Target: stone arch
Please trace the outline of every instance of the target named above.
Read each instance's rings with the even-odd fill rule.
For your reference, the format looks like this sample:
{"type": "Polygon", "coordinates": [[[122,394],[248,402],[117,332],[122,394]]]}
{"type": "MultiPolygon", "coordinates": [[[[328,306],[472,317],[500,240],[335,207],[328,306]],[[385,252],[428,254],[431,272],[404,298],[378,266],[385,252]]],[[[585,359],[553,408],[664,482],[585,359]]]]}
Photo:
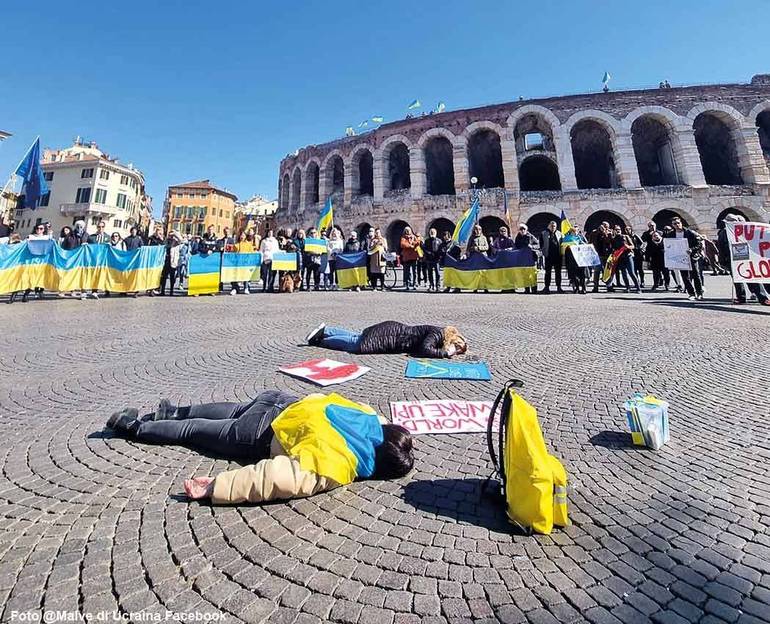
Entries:
{"type": "Polygon", "coordinates": [[[553,131],[561,125],[555,114],[548,108],[538,105],[531,104],[520,107],[513,111],[507,119],[506,124],[512,132],[520,119],[525,116],[531,114],[541,116],[551,128],[553,131]]]}
{"type": "Polygon", "coordinates": [[[601,223],[607,221],[612,228],[616,225],[621,225],[624,229],[628,222],[625,217],[619,213],[607,210],[600,210],[591,214],[586,220],[584,228],[584,232],[589,233],[598,228],[601,223]]]}
{"type": "Polygon", "coordinates": [[[677,163],[674,146],[676,138],[675,132],[676,115],[667,109],[660,107],[654,107],[667,112],[662,114],[659,110],[648,112],[642,112],[638,108],[639,114],[630,114],[626,119],[630,124],[631,138],[641,185],[651,187],[681,184],[680,170],[682,165],[677,163]]]}
{"type": "Polygon", "coordinates": [[[746,121],[747,125],[751,126],[755,126],[757,121],[757,116],[763,112],[770,111],[770,100],[764,100],[758,104],[753,107],[746,117],[746,121]]]}
{"type": "Polygon", "coordinates": [[[547,212],[538,212],[529,217],[526,222],[528,229],[531,233],[539,239],[540,233],[545,230],[550,222],[555,220],[558,225],[560,220],[559,216],[553,213],[547,212]]]}
{"type": "Polygon", "coordinates": [[[444,232],[448,231],[451,235],[453,233],[456,224],[446,217],[437,217],[432,220],[425,229],[426,236],[431,228],[436,228],[438,237],[442,239],[444,232]]]}
{"type": "Polygon", "coordinates": [[[509,129],[513,138],[519,173],[519,185],[521,190],[561,190],[558,169],[556,141],[554,135],[560,124],[553,113],[541,106],[532,105],[523,107],[514,112],[509,118],[509,129]],[[522,177],[532,173],[531,169],[538,164],[550,167],[547,163],[534,162],[527,165],[527,171],[521,171],[525,159],[538,154],[548,155],[556,167],[556,177],[558,181],[558,187],[553,182],[543,185],[531,180],[522,182],[522,177]]]}
{"type": "Polygon", "coordinates": [[[561,185],[558,167],[555,161],[550,157],[544,154],[535,154],[525,158],[521,163],[519,167],[519,182],[521,191],[561,191],[561,185]]]}
{"type": "Polygon", "coordinates": [[[604,118],[591,115],[585,115],[569,126],[569,134],[575,169],[577,185],[579,189],[614,188],[620,187],[615,150],[615,131],[614,126],[607,123],[604,118]]]}
{"type": "Polygon", "coordinates": [[[760,145],[766,164],[770,169],[770,101],[766,101],[753,109],[748,118],[756,128],[759,138],[760,145]]]}
{"type": "Polygon", "coordinates": [[[570,116],[568,120],[563,125],[564,133],[569,135],[576,124],[586,120],[591,120],[604,125],[612,137],[621,132],[621,124],[616,118],[609,114],[599,110],[593,109],[588,109],[579,111],[570,116]]]}
{"type": "Polygon", "coordinates": [[[374,192],[373,151],[369,144],[361,144],[356,147],[351,154],[349,159],[352,175],[352,196],[373,196],[374,192]]]}
{"type": "Polygon", "coordinates": [[[727,124],[733,128],[751,127],[746,118],[737,110],[729,105],[717,102],[706,102],[694,106],[687,114],[688,125],[692,126],[696,118],[704,113],[710,113],[723,119],[727,124]]]}
{"type": "Polygon", "coordinates": [[[739,146],[735,132],[740,130],[742,121],[737,119],[727,111],[720,109],[706,109],[698,114],[692,119],[692,125],[705,180],[708,185],[743,185],[743,175],[739,159],[739,146]]]}
{"type": "Polygon", "coordinates": [[[293,213],[299,211],[302,185],[302,172],[300,167],[296,166],[293,171],[291,179],[290,196],[290,209],[293,213]]]}
{"type": "Polygon", "coordinates": [[[334,150],[325,157],[322,169],[322,173],[326,182],[325,187],[327,190],[328,194],[344,194],[344,161],[342,155],[338,150],[334,150]]]}
{"type": "Polygon", "coordinates": [[[738,215],[743,217],[747,221],[752,221],[743,209],[739,207],[729,207],[721,211],[717,217],[716,224],[717,230],[724,229],[724,221],[726,216],[732,214],[738,215]]]}
{"type": "Polygon", "coordinates": [[[501,218],[495,215],[488,215],[481,218],[478,223],[479,223],[485,236],[490,237],[496,237],[499,233],[499,228],[504,227],[510,229],[504,219],[501,218]]]}
{"type": "Polygon", "coordinates": [[[671,225],[671,220],[677,217],[681,219],[685,228],[696,224],[691,216],[678,209],[661,209],[654,214],[651,219],[656,225],[659,230],[663,230],[664,227],[671,225]]]}
{"type": "Polygon", "coordinates": [[[320,162],[316,159],[312,159],[305,165],[305,172],[304,176],[306,188],[306,204],[310,206],[318,204],[320,201],[320,162]]]}
{"type": "Polygon", "coordinates": [[[284,211],[289,211],[289,198],[290,178],[288,172],[283,175],[280,191],[281,197],[281,206],[284,211]]]}
{"type": "Polygon", "coordinates": [[[424,148],[427,143],[432,139],[438,137],[445,137],[450,143],[454,145],[458,137],[446,128],[438,127],[436,128],[432,128],[424,132],[419,138],[417,142],[417,147],[424,148]]]}
{"type": "Polygon", "coordinates": [[[367,235],[368,231],[372,226],[369,222],[362,222],[357,225],[354,229],[358,236],[359,241],[363,241],[366,235],[367,235]]]}
{"type": "Polygon", "coordinates": [[[386,230],[386,238],[388,245],[388,249],[391,251],[395,251],[400,253],[400,240],[404,230],[407,227],[411,227],[408,222],[398,219],[389,224],[386,230]]]}
{"type": "Polygon", "coordinates": [[[761,211],[751,206],[744,204],[732,204],[733,200],[727,199],[713,208],[710,213],[710,220],[715,223],[723,222],[725,216],[730,213],[741,214],[749,221],[754,222],[770,222],[770,211],[761,211]]]}
{"type": "Polygon", "coordinates": [[[454,149],[452,135],[446,131],[432,133],[431,137],[425,138],[430,131],[422,136],[420,141],[423,151],[426,170],[426,191],[428,195],[455,195],[454,149]]]}
{"type": "Polygon", "coordinates": [[[504,134],[501,127],[495,124],[482,121],[469,125],[464,132],[469,170],[469,179],[474,177],[478,179],[477,188],[504,188],[504,179],[502,155],[502,142],[504,134]]]}
{"type": "Polygon", "coordinates": [[[383,169],[385,173],[385,191],[397,191],[411,188],[410,151],[412,144],[407,138],[402,135],[395,135],[388,138],[381,146],[383,169]]]}

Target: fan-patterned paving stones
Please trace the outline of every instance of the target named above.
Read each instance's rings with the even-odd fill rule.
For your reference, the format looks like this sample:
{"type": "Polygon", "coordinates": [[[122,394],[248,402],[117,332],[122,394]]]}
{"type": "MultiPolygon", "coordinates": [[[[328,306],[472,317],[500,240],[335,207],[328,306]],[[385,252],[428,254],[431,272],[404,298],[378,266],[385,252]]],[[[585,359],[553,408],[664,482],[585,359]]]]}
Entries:
{"type": "Polygon", "coordinates": [[[728,282],[709,278],[709,294],[723,297],[694,306],[671,295],[611,296],[440,295],[393,293],[301,293],[277,296],[36,302],[4,309],[6,344],[0,355],[0,613],[5,622],[41,610],[224,614],[227,622],[427,623],[432,622],[770,622],[770,449],[767,430],[770,316],[758,306],[727,306],[728,282]],[[490,399],[509,377],[525,380],[524,395],[537,407],[549,446],[569,469],[571,526],[547,536],[524,537],[511,532],[503,511],[480,495],[490,468],[484,435],[421,436],[416,440],[416,471],[397,482],[367,481],[304,500],[261,506],[219,507],[187,503],[181,493],[185,477],[219,472],[235,464],[182,448],[138,445],[102,430],[108,413],[124,405],[152,409],[161,395],[179,401],[244,400],[269,387],[304,394],[314,388],[276,372],[279,365],[323,354],[300,344],[305,332],[320,319],[357,328],[385,319],[458,325],[475,354],[491,363],[493,383],[405,380],[402,355],[355,357],[373,371],[338,389],[387,413],[389,401],[442,398],[490,399]],[[658,453],[628,447],[621,402],[638,389],[670,400],[672,441],[658,453]]]}

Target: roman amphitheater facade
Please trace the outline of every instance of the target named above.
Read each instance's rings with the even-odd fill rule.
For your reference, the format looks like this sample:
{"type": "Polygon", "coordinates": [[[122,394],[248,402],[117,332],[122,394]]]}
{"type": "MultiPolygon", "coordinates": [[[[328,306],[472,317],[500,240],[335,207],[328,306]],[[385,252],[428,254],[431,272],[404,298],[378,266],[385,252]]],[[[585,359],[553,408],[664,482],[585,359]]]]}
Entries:
{"type": "Polygon", "coordinates": [[[713,85],[588,94],[508,103],[413,118],[387,124],[369,133],[300,149],[280,163],[278,227],[308,227],[315,223],[326,197],[333,197],[335,222],[345,231],[379,225],[393,242],[407,223],[420,233],[435,225],[441,231],[452,228],[459,215],[468,207],[473,193],[479,193],[481,224],[488,233],[503,224],[506,201],[514,223],[526,221],[535,232],[563,211],[573,222],[590,231],[602,220],[627,223],[642,231],[651,217],[663,225],[675,213],[704,234],[713,238],[724,215],[735,210],[751,220],[770,221],[770,75],[758,75],[748,84],[713,85]]]}

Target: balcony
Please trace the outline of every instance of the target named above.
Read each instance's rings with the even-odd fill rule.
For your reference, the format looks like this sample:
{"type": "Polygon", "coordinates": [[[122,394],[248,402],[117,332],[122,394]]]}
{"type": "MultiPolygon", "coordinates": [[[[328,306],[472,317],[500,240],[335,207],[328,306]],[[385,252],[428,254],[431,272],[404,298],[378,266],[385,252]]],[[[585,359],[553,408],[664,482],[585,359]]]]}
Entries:
{"type": "Polygon", "coordinates": [[[60,204],[60,211],[63,216],[72,217],[78,216],[89,217],[97,216],[101,218],[106,218],[111,217],[120,212],[125,212],[125,210],[112,205],[102,204],[91,203],[68,203],[60,204]]]}

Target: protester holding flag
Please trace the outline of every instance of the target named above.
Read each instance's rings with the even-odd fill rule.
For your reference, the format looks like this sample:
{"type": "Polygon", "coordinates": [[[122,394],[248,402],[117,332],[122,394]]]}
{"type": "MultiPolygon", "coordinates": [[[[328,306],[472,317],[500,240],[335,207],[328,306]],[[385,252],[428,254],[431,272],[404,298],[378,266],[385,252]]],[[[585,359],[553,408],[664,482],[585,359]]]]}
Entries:
{"type": "Polygon", "coordinates": [[[585,286],[586,280],[586,269],[578,265],[573,254],[573,246],[585,243],[585,239],[579,235],[573,226],[567,232],[562,239],[562,248],[564,252],[564,261],[566,266],[568,277],[574,293],[581,294],[586,294],[586,290],[585,286]]]}
{"type": "Polygon", "coordinates": [[[124,239],[124,246],[127,251],[132,251],[139,248],[143,246],[143,242],[142,238],[138,234],[138,230],[136,226],[132,226],[129,231],[129,236],[124,239]]]}
{"type": "Polygon", "coordinates": [[[329,286],[334,290],[337,290],[336,263],[337,255],[343,252],[344,245],[340,231],[336,228],[332,228],[327,244],[329,286]]]}
{"type": "Polygon", "coordinates": [[[214,504],[256,503],[305,497],[351,483],[360,478],[392,479],[407,475],[414,465],[411,434],[399,425],[385,424],[370,406],[351,401],[337,394],[312,394],[302,399],[281,391],[264,391],[248,403],[216,403],[179,407],[162,400],[157,410],[140,418],[137,408],[128,407],[115,413],[107,420],[107,427],[137,441],[156,444],[183,444],[232,459],[252,461],[256,463],[220,473],[215,477],[196,477],[185,481],[185,491],[190,499],[211,499],[214,504]]]}
{"type": "Polygon", "coordinates": [[[493,244],[493,248],[495,252],[503,250],[508,249],[514,248],[514,241],[509,235],[507,227],[503,226],[499,228],[498,234],[495,238],[493,244]]]}
{"type": "Polygon", "coordinates": [[[313,283],[313,290],[318,291],[320,283],[321,254],[314,250],[307,249],[307,238],[314,239],[318,239],[318,230],[312,227],[308,233],[308,237],[306,238],[302,231],[302,239],[303,244],[302,251],[302,261],[303,269],[302,273],[304,284],[304,290],[310,291],[311,276],[313,283]]]}
{"type": "Polygon", "coordinates": [[[272,268],[273,253],[280,251],[278,240],[274,236],[274,232],[270,228],[262,240],[260,246],[260,251],[262,255],[261,273],[262,287],[262,291],[274,292],[274,288],[276,272],[272,268]]]}
{"type": "Polygon", "coordinates": [[[484,255],[486,255],[489,250],[489,244],[487,238],[484,234],[480,225],[476,224],[473,228],[472,233],[467,246],[466,253],[469,257],[473,254],[478,253],[484,255]]]}
{"type": "Polygon", "coordinates": [[[640,294],[641,290],[634,268],[632,260],[635,247],[631,237],[623,233],[621,225],[616,225],[613,230],[614,234],[612,239],[613,253],[623,250],[626,251],[618,256],[615,271],[622,278],[626,293],[630,291],[629,276],[633,283],[636,292],[640,294]]]}
{"type": "MultiPolygon", "coordinates": [[[[527,224],[521,223],[519,225],[519,230],[514,240],[514,249],[529,249],[532,254],[532,266],[537,265],[537,252],[534,250],[537,245],[537,240],[534,235],[529,232],[527,224]]],[[[530,287],[528,286],[524,288],[525,294],[534,294],[537,288],[536,286],[530,287]]]]}
{"type": "MultiPolygon", "coordinates": [[[[600,224],[590,235],[589,240],[594,247],[600,259],[601,263],[594,268],[592,293],[597,293],[599,289],[599,280],[601,276],[609,258],[612,254],[612,233],[610,232],[609,223],[605,221],[600,224]]],[[[608,290],[612,289],[608,284],[608,290]]]]}

